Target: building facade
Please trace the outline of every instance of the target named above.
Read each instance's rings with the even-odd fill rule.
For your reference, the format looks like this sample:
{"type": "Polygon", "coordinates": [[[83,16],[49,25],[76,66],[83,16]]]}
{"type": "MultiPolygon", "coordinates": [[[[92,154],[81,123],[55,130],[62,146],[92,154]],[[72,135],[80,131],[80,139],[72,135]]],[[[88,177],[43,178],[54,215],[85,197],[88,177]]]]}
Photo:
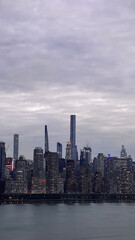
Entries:
{"type": "Polygon", "coordinates": [[[59,157],[57,152],[50,152],[47,154],[46,161],[46,193],[51,194],[57,193],[58,191],[58,186],[59,170],[59,157]]]}
{"type": "Polygon", "coordinates": [[[6,155],[5,146],[5,142],[0,142],[0,180],[2,180],[3,181],[5,177],[5,167],[6,155]]]}

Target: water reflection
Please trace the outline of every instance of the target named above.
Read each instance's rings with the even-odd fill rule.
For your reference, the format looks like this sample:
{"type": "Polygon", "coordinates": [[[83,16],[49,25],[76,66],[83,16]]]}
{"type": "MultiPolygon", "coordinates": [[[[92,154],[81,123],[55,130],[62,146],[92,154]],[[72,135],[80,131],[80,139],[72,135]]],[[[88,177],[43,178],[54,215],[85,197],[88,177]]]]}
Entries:
{"type": "Polygon", "coordinates": [[[72,202],[60,203],[52,201],[45,204],[38,204],[6,205],[0,205],[0,240],[14,239],[15,240],[35,240],[39,239],[54,240],[96,240],[100,239],[101,240],[105,239],[110,240],[126,240],[128,239],[133,240],[135,235],[135,230],[134,226],[135,218],[135,203],[108,203],[102,202],[98,203],[86,202],[82,201],[78,203],[72,202]]]}

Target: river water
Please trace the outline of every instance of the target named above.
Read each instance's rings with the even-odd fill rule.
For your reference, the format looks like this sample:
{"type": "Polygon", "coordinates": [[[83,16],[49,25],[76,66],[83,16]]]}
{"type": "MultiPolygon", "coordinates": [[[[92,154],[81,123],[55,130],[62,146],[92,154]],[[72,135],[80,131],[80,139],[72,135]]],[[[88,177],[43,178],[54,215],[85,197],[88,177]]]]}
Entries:
{"type": "Polygon", "coordinates": [[[135,203],[89,203],[85,204],[81,203],[69,204],[60,203],[60,204],[22,205],[0,205],[0,240],[44,240],[135,240],[135,203]]]}

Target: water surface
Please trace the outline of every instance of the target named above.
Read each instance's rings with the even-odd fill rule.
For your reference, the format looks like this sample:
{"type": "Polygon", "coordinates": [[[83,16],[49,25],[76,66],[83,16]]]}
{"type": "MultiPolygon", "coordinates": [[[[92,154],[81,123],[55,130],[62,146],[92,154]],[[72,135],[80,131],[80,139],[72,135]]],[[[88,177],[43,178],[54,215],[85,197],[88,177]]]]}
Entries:
{"type": "Polygon", "coordinates": [[[135,203],[93,203],[81,204],[77,203],[73,204],[66,204],[62,203],[60,204],[52,204],[30,205],[0,205],[0,240],[7,240],[11,239],[16,240],[60,240],[129,240],[135,240],[135,203]]]}

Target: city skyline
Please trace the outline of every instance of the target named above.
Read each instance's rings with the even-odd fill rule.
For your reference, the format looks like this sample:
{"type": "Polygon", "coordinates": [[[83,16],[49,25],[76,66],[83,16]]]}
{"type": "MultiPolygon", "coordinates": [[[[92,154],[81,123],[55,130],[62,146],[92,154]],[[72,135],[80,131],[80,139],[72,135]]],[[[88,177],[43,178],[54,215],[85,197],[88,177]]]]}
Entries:
{"type": "Polygon", "coordinates": [[[1,212],[0,225],[0,240],[10,239],[19,240],[55,239],[59,240],[96,239],[134,240],[135,232],[134,226],[135,216],[135,116],[135,0],[27,0],[0,0],[0,208],[1,212]]]}
{"type": "Polygon", "coordinates": [[[81,158],[82,151],[86,151],[86,150],[90,151],[90,157],[89,161],[91,161],[100,153],[106,156],[126,157],[131,156],[131,153],[127,153],[124,145],[122,143],[121,148],[120,150],[119,148],[119,154],[115,155],[112,148],[111,152],[104,152],[98,151],[97,154],[94,155],[93,153],[93,149],[91,147],[88,143],[84,144],[82,148],[79,148],[77,144],[76,137],[76,127],[77,123],[76,118],[78,116],[74,115],[70,115],[69,118],[69,136],[70,142],[69,140],[65,143],[56,142],[55,145],[55,150],[51,149],[49,149],[50,135],[49,133],[48,135],[48,125],[45,125],[44,130],[44,135],[43,140],[44,138],[42,145],[38,146],[40,145],[34,146],[34,147],[31,154],[32,154],[32,157],[27,157],[23,151],[20,155],[19,152],[19,144],[20,146],[19,139],[19,134],[14,134],[12,146],[12,151],[11,155],[7,154],[9,146],[8,143],[4,142],[6,151],[6,156],[8,157],[12,157],[12,155],[14,160],[20,159],[19,158],[19,156],[23,156],[27,158],[25,159],[33,159],[33,150],[37,148],[42,149],[43,149],[44,154],[44,158],[50,152],[54,152],[60,154],[61,157],[68,158],[74,160],[76,163],[77,159],[77,158],[81,158]],[[67,151],[67,146],[70,151],[70,153],[65,151],[67,151]],[[64,151],[61,150],[64,149],[64,151]],[[83,150],[81,149],[84,148],[83,150]],[[67,155],[68,153],[68,157],[67,155]]]}
{"type": "Polygon", "coordinates": [[[25,154],[27,158],[32,158],[32,152],[35,146],[39,146],[44,147],[44,125],[46,124],[50,132],[50,149],[56,152],[56,143],[57,141],[63,144],[64,150],[69,137],[69,125],[68,116],[74,114],[78,116],[77,142],[78,148],[81,149],[88,143],[92,148],[94,157],[99,152],[114,155],[119,155],[119,150],[122,144],[126,146],[127,152],[135,158],[134,146],[135,140],[135,86],[134,81],[135,71],[134,67],[135,63],[135,47],[134,12],[135,4],[133,0],[119,0],[109,1],[105,0],[67,1],[58,0],[44,1],[29,0],[27,7],[24,0],[18,1],[2,0],[0,3],[0,32],[1,36],[0,43],[0,51],[1,55],[0,64],[0,103],[1,141],[6,142],[9,147],[6,155],[12,156],[12,140],[13,134],[17,132],[20,136],[20,154],[25,154]]]}

